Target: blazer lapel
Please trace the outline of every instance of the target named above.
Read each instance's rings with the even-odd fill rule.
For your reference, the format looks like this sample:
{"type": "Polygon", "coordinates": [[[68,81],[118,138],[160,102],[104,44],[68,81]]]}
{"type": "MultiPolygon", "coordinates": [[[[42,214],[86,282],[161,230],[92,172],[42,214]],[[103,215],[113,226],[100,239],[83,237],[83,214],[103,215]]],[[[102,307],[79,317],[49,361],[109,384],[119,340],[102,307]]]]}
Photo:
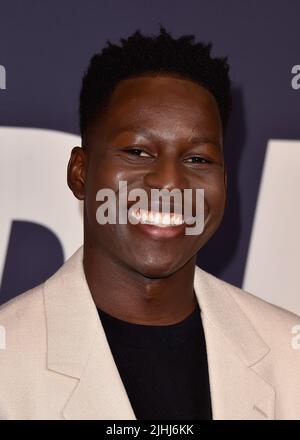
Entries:
{"type": "Polygon", "coordinates": [[[47,326],[47,363],[48,369],[67,376],[78,379],[72,393],[63,410],[63,417],[67,419],[79,419],[136,420],[136,418],[114,360],[104,331],[86,281],[82,263],[83,251],[82,246],[61,268],[58,272],[46,282],[44,292],[47,326]]]}
{"type": "Polygon", "coordinates": [[[66,419],[83,420],[95,419],[114,420],[136,420],[136,418],[118,371],[105,337],[101,330],[97,335],[94,341],[94,344],[85,369],[76,388],[64,409],[63,414],[66,419]]]}
{"type": "Polygon", "coordinates": [[[213,416],[213,419],[227,420],[232,419],[248,420],[255,419],[274,419],[275,391],[271,385],[255,372],[254,367],[269,353],[270,349],[257,333],[249,320],[230,293],[226,284],[196,267],[194,286],[196,295],[200,306],[206,342],[213,416]]]}

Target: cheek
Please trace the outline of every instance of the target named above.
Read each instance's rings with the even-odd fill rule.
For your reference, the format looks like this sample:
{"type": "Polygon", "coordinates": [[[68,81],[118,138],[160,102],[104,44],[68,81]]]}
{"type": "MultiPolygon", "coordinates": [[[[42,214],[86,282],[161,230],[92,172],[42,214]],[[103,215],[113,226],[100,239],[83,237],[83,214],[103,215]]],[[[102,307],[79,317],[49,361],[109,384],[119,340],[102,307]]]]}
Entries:
{"type": "Polygon", "coordinates": [[[95,227],[93,226],[101,227],[97,222],[96,217],[96,213],[99,206],[102,203],[96,200],[97,193],[100,189],[107,188],[111,188],[113,189],[108,177],[105,173],[101,166],[96,167],[90,167],[88,171],[87,176],[85,188],[85,205],[84,203],[85,211],[85,215],[89,225],[95,227]]]}
{"type": "Polygon", "coordinates": [[[226,193],[224,179],[223,175],[221,175],[216,177],[213,181],[208,184],[204,191],[208,210],[212,213],[222,215],[225,207],[226,193]]]}
{"type": "MultiPolygon", "coordinates": [[[[87,223],[92,230],[98,235],[109,237],[113,236],[114,237],[122,235],[127,232],[121,227],[118,228],[118,225],[112,224],[99,225],[97,221],[97,210],[107,199],[103,201],[96,200],[97,192],[101,189],[112,189],[118,199],[119,181],[124,180],[128,181],[128,173],[123,170],[119,170],[110,163],[105,163],[105,161],[101,161],[101,163],[96,166],[91,166],[88,171],[87,176],[85,190],[85,215],[87,223]]],[[[107,215],[106,211],[105,215],[107,215]]]]}
{"type": "Polygon", "coordinates": [[[111,166],[108,165],[106,166],[104,161],[99,161],[98,164],[95,160],[95,164],[91,164],[88,169],[85,186],[85,193],[86,203],[88,207],[95,207],[100,203],[96,201],[96,195],[99,190],[102,189],[108,188],[116,191],[118,187],[118,176],[111,166]]]}

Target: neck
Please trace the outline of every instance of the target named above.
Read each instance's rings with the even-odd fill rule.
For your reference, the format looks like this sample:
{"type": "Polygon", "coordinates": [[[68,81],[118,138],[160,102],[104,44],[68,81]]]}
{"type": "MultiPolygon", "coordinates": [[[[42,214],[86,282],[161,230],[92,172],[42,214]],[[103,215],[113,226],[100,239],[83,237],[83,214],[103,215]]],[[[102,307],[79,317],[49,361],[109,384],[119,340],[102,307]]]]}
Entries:
{"type": "Polygon", "coordinates": [[[111,315],[128,322],[153,325],[165,325],[177,323],[186,318],[194,309],[197,303],[193,287],[196,256],[191,259],[181,268],[169,276],[162,278],[149,278],[122,263],[108,254],[102,249],[91,247],[85,242],[83,264],[86,278],[96,307],[111,315]]]}

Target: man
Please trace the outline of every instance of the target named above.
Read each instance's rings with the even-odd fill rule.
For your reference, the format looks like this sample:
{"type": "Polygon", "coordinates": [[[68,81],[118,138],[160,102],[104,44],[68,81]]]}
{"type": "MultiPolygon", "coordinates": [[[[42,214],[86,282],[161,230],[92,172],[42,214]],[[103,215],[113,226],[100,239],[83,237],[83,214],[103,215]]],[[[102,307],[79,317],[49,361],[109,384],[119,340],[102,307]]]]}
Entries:
{"type": "MultiPolygon", "coordinates": [[[[137,31],[119,46],[110,44],[92,59],[83,81],[80,99],[80,119],[82,146],[73,148],[68,168],[68,184],[75,196],[84,202],[84,244],[49,280],[1,307],[0,322],[6,329],[7,349],[0,352],[0,419],[12,419],[296,419],[300,418],[300,353],[291,344],[293,326],[300,323],[298,317],[216,278],[196,266],[196,254],[221,225],[226,199],[226,173],[223,154],[223,139],[229,115],[231,95],[227,59],[210,57],[211,46],[195,42],[193,36],[171,37],[162,26],[157,37],[146,37],[137,31]],[[132,190],[142,190],[149,195],[152,189],[204,190],[204,224],[201,234],[185,234],[185,217],[176,217],[172,209],[166,221],[161,206],[154,213],[150,205],[134,212],[139,223],[100,223],[97,214],[100,205],[97,191],[106,187],[119,196],[121,180],[132,190]]],[[[193,194],[192,205],[194,214],[197,200],[193,194]]],[[[126,210],[132,208],[132,201],[127,201],[126,210]]],[[[73,220],[66,218],[66,227],[73,220]]]]}

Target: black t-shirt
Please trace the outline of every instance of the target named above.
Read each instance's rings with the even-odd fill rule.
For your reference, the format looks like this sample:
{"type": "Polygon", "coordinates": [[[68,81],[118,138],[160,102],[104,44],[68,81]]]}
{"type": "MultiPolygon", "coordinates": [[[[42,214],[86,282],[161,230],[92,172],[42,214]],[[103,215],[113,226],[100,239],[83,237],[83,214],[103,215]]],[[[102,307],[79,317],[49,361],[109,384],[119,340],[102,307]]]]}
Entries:
{"type": "Polygon", "coordinates": [[[205,339],[200,312],[198,303],[193,312],[181,322],[175,324],[155,326],[130,323],[116,318],[99,309],[98,312],[114,358],[137,420],[160,420],[164,419],[179,420],[203,420],[212,419],[211,403],[205,339]]]}

